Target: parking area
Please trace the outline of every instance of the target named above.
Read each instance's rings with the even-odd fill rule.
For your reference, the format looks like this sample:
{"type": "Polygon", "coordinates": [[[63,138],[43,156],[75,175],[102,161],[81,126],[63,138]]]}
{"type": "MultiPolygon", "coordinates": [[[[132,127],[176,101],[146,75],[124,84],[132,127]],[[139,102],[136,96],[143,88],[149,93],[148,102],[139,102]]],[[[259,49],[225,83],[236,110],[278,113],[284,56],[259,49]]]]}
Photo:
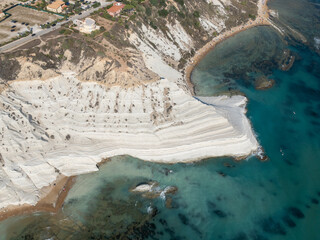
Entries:
{"type": "Polygon", "coordinates": [[[54,21],[62,17],[57,15],[44,12],[21,6],[17,6],[7,11],[9,13],[12,15],[4,21],[0,23],[0,44],[10,41],[13,38],[31,29],[37,27],[38,29],[40,25],[45,23],[54,21]]]}

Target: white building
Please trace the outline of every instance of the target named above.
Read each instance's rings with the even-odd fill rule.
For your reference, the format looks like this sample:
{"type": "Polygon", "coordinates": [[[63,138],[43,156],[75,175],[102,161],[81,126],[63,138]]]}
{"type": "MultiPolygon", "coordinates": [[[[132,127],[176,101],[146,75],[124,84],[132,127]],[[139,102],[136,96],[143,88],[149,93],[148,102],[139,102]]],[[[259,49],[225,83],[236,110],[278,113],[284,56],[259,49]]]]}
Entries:
{"type": "Polygon", "coordinates": [[[86,18],[84,21],[78,20],[74,20],[73,22],[77,27],[77,29],[81,32],[89,34],[93,31],[101,29],[100,28],[100,26],[97,26],[94,20],[90,18],[86,18]]]}
{"type": "Polygon", "coordinates": [[[5,15],[1,10],[0,13],[0,20],[5,17],[5,15]]]}

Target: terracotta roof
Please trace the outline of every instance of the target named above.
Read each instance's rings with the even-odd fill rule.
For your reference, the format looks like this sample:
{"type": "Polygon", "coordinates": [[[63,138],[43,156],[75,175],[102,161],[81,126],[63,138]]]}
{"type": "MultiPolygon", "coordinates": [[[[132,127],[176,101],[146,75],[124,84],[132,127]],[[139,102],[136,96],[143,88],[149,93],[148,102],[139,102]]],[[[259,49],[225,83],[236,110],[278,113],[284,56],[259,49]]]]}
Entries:
{"type": "Polygon", "coordinates": [[[65,4],[64,1],[60,0],[58,0],[54,2],[53,3],[48,5],[47,7],[50,8],[54,9],[58,9],[60,6],[65,4]]]}
{"type": "Polygon", "coordinates": [[[115,13],[122,9],[122,7],[123,9],[125,5],[121,3],[115,3],[111,8],[107,10],[109,13],[115,13]]]}

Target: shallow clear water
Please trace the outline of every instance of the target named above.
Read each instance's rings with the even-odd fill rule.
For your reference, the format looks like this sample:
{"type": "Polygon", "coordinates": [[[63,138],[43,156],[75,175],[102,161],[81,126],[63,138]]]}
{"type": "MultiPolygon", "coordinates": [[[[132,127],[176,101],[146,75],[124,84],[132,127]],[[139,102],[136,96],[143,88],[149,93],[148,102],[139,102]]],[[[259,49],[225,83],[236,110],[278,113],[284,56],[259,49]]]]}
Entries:
{"type": "Polygon", "coordinates": [[[214,51],[209,52],[205,59],[201,61],[192,73],[192,80],[195,85],[195,90],[197,95],[206,95],[219,94],[231,91],[241,91],[254,85],[254,81],[257,77],[262,75],[266,76],[270,76],[274,69],[278,67],[280,59],[283,57],[283,53],[286,47],[281,38],[271,27],[257,27],[240,33],[215,47],[214,51]]]}
{"type": "Polygon", "coordinates": [[[259,27],[241,33],[223,42],[198,65],[192,76],[197,94],[209,96],[229,92],[242,92],[249,98],[248,115],[259,140],[270,160],[262,163],[254,157],[238,163],[229,158],[209,159],[191,164],[164,165],[146,162],[126,156],[116,157],[101,167],[99,172],[80,176],[68,196],[61,212],[54,215],[41,213],[11,218],[0,223],[0,239],[200,239],[253,240],[320,240],[319,226],[320,220],[320,117],[320,57],[305,47],[289,47],[297,59],[288,73],[278,70],[278,60],[286,48],[278,34],[268,27],[259,27]],[[166,199],[171,199],[171,205],[166,207],[166,200],[159,197],[149,199],[128,190],[141,182],[157,181],[161,190],[168,186],[176,186],[179,190],[174,194],[167,194],[166,199]],[[259,73],[276,80],[275,86],[269,90],[259,91],[254,89],[254,79],[259,73]]]}

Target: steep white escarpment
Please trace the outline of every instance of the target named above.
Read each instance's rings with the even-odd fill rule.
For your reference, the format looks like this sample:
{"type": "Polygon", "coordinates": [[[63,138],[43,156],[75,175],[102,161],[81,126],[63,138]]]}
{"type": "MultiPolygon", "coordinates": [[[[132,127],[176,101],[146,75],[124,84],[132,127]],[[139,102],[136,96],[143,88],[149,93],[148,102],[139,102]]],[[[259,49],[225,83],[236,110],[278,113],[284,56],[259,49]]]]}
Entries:
{"type": "Polygon", "coordinates": [[[14,81],[0,96],[0,161],[0,208],[24,203],[33,204],[37,202],[41,188],[53,182],[60,173],[69,176],[98,170],[96,164],[104,158],[119,155],[128,154],[144,160],[170,163],[191,161],[214,156],[245,156],[257,150],[258,145],[245,114],[246,99],[240,96],[234,97],[194,98],[175,83],[165,79],[126,90],[116,86],[109,88],[93,82],[79,82],[71,72],[64,75],[44,81],[14,81]]]}

